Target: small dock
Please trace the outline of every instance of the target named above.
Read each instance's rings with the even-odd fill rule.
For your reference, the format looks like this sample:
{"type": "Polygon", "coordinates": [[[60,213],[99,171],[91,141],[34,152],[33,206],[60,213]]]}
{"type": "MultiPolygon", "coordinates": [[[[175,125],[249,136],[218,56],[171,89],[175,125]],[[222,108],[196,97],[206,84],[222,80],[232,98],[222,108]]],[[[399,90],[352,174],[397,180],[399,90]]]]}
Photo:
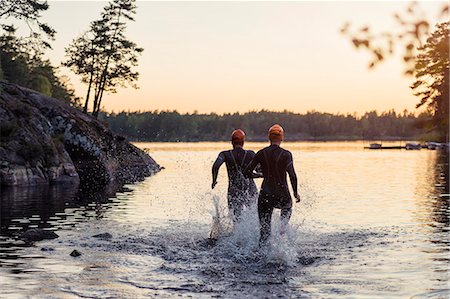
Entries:
{"type": "Polygon", "coordinates": [[[427,149],[431,150],[442,149],[448,149],[448,144],[433,142],[426,142],[425,144],[415,143],[407,143],[404,145],[392,145],[384,146],[380,143],[372,143],[368,146],[364,146],[364,149],[376,150],[381,149],[397,149],[414,150],[427,149]]]}
{"type": "Polygon", "coordinates": [[[406,146],[381,146],[377,147],[365,146],[364,149],[406,149],[406,146]]]}

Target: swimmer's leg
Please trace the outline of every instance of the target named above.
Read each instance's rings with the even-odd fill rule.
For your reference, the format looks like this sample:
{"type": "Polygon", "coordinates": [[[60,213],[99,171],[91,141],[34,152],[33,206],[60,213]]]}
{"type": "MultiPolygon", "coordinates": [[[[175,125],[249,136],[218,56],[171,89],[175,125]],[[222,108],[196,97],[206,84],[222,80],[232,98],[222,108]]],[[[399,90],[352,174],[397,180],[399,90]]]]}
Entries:
{"type": "Polygon", "coordinates": [[[271,233],[271,220],[274,207],[271,205],[266,201],[260,199],[258,203],[258,212],[260,224],[260,237],[259,242],[260,246],[265,245],[266,245],[271,233]]]}
{"type": "Polygon", "coordinates": [[[281,209],[280,222],[281,226],[280,227],[280,233],[283,234],[287,231],[287,229],[288,223],[292,214],[292,208],[290,207],[286,207],[281,209]]]}
{"type": "Polygon", "coordinates": [[[233,222],[237,221],[236,220],[235,218],[236,204],[236,199],[229,191],[228,197],[228,201],[229,217],[232,218],[233,222]]]}
{"type": "Polygon", "coordinates": [[[242,201],[238,200],[237,200],[234,205],[233,214],[234,212],[234,222],[236,222],[240,221],[242,211],[243,207],[243,205],[242,201]]]}

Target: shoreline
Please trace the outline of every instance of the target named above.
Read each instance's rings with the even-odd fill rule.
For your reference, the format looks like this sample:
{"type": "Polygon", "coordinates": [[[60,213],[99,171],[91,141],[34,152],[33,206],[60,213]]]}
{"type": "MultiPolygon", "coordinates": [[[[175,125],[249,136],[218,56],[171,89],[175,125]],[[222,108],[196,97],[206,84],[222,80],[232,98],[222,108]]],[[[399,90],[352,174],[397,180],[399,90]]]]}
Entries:
{"type": "MultiPolygon", "coordinates": [[[[319,138],[297,139],[291,139],[287,138],[284,142],[359,142],[357,141],[364,142],[407,142],[411,141],[420,142],[424,142],[428,140],[415,136],[411,137],[386,137],[373,139],[351,138],[319,138]]],[[[177,140],[156,140],[134,139],[126,139],[132,143],[193,143],[212,142],[210,143],[218,142],[216,143],[225,142],[230,142],[230,140],[185,140],[181,139],[177,140]]],[[[257,142],[255,143],[263,142],[267,142],[267,138],[254,138],[250,139],[247,139],[246,142],[257,142]]]]}

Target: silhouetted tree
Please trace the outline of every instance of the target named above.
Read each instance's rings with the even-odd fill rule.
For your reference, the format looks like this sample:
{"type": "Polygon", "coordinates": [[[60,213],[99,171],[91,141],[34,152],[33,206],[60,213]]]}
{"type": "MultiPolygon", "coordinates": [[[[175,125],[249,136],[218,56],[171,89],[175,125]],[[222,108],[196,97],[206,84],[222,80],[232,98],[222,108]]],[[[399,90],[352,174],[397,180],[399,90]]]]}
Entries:
{"type": "Polygon", "coordinates": [[[420,101],[416,107],[420,107],[426,104],[433,116],[433,129],[437,129],[440,134],[441,141],[448,139],[449,129],[449,44],[449,22],[438,24],[436,29],[427,40],[423,47],[419,48],[420,53],[417,57],[415,67],[415,75],[417,79],[411,87],[412,89],[416,91],[415,95],[419,97],[420,101]]]}
{"type": "Polygon", "coordinates": [[[104,8],[100,20],[92,22],[88,31],[78,38],[73,41],[66,50],[66,54],[67,60],[62,64],[68,67],[75,73],[81,76],[83,82],[88,84],[87,94],[85,100],[84,109],[86,113],[90,97],[93,93],[93,109],[92,113],[96,118],[100,110],[102,100],[105,92],[115,92],[118,86],[124,87],[127,83],[136,89],[138,87],[133,83],[138,79],[139,73],[131,69],[137,65],[138,61],[137,57],[144,50],[125,37],[125,32],[128,21],[134,21],[134,16],[136,12],[135,0],[113,0],[104,8]]]}
{"type": "Polygon", "coordinates": [[[43,60],[41,55],[30,54],[27,46],[27,42],[22,39],[15,36],[15,29],[11,25],[4,35],[0,35],[0,68],[2,71],[2,79],[19,85],[33,89],[49,96],[51,96],[69,103],[78,107],[78,98],[75,96],[74,91],[69,85],[67,79],[58,75],[58,69],[53,67],[48,60],[43,60]]]}
{"type": "MultiPolygon", "coordinates": [[[[413,1],[406,7],[406,11],[402,13],[395,13],[393,16],[398,26],[390,31],[375,32],[370,26],[366,25],[362,26],[358,29],[354,29],[349,22],[345,23],[340,30],[342,34],[346,35],[357,49],[363,49],[371,53],[372,58],[368,66],[372,68],[389,57],[394,55],[397,49],[403,49],[402,57],[406,67],[405,74],[409,75],[413,75],[415,66],[415,58],[418,53],[418,48],[422,47],[425,41],[430,34],[432,27],[430,20],[425,17],[425,13],[418,2],[413,1]]],[[[438,18],[444,17],[448,20],[449,4],[444,4],[439,13],[438,18]]]]}
{"type": "Polygon", "coordinates": [[[101,114],[101,118],[108,123],[112,130],[133,140],[150,141],[220,141],[229,140],[229,135],[235,128],[241,128],[245,130],[249,139],[255,141],[263,141],[267,139],[267,129],[275,123],[281,123],[287,132],[287,140],[347,140],[370,139],[414,139],[421,136],[422,129],[413,125],[418,121],[426,121],[430,114],[424,113],[417,117],[412,113],[405,111],[401,114],[391,110],[380,114],[375,111],[367,112],[363,116],[322,113],[315,111],[311,111],[304,114],[298,114],[290,112],[274,112],[263,110],[258,112],[253,111],[242,114],[238,113],[220,115],[214,114],[181,114],[176,111],[132,112],[124,112],[108,114],[101,114]]]}
{"type": "Polygon", "coordinates": [[[89,101],[94,80],[99,76],[100,60],[98,35],[96,32],[97,27],[94,21],[91,25],[91,30],[85,33],[79,37],[73,40],[71,44],[65,49],[67,60],[62,63],[62,65],[68,67],[76,74],[80,76],[82,82],[88,84],[87,93],[83,107],[83,111],[87,114],[89,101]]]}
{"type": "Polygon", "coordinates": [[[11,26],[4,23],[10,18],[23,21],[24,21],[30,30],[29,43],[35,51],[41,52],[43,48],[51,48],[50,44],[43,38],[42,33],[49,39],[53,39],[55,35],[55,30],[45,23],[41,22],[41,13],[47,10],[49,6],[46,0],[1,0],[0,11],[1,28],[7,30],[11,26]]]}
{"type": "MultiPolygon", "coordinates": [[[[417,109],[426,103],[433,119],[430,123],[420,118],[420,125],[432,125],[431,129],[438,129],[439,138],[448,142],[449,122],[449,110],[448,106],[449,96],[448,91],[449,87],[448,74],[449,65],[448,54],[448,22],[437,24],[434,33],[430,33],[433,28],[428,20],[424,17],[424,13],[417,2],[412,2],[407,6],[406,13],[393,15],[399,25],[395,29],[378,34],[374,34],[369,26],[364,26],[357,30],[352,30],[349,22],[342,27],[341,32],[349,37],[355,47],[368,50],[374,57],[370,63],[369,68],[373,67],[395,53],[396,48],[404,48],[403,58],[406,68],[405,75],[415,75],[418,80],[411,86],[415,91],[415,95],[420,97],[420,102],[416,105],[417,109]]],[[[444,4],[441,9],[438,18],[444,17],[448,20],[449,4],[444,4]]]]}
{"type": "Polygon", "coordinates": [[[14,83],[24,86],[28,85],[27,84],[27,79],[29,71],[28,61],[30,61],[30,56],[24,49],[23,43],[20,39],[15,36],[15,28],[11,26],[12,27],[6,28],[5,26],[6,33],[0,36],[0,62],[3,74],[3,78],[8,81],[14,83]]]}

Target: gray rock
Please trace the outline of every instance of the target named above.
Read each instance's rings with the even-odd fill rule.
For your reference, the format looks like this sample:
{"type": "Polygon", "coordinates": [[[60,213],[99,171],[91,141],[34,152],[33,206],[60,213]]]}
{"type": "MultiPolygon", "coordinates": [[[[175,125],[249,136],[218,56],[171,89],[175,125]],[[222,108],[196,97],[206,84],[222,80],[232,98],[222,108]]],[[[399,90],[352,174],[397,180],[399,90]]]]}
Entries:
{"type": "Polygon", "coordinates": [[[82,255],[82,253],[77,250],[73,250],[70,254],[70,256],[74,257],[78,257],[82,255]]]}
{"type": "Polygon", "coordinates": [[[59,237],[55,232],[36,228],[34,229],[30,229],[20,235],[20,239],[30,242],[39,241],[46,239],[54,239],[59,237]]]}
{"type": "Polygon", "coordinates": [[[94,235],[92,237],[104,240],[107,240],[112,238],[112,235],[111,234],[106,232],[107,233],[102,233],[94,235]]]}
{"type": "Polygon", "coordinates": [[[159,165],[147,154],[125,140],[112,133],[105,124],[60,100],[48,97],[32,90],[4,82],[0,82],[0,121],[1,125],[0,170],[0,186],[48,184],[56,182],[78,181],[91,183],[95,186],[101,187],[111,183],[131,183],[142,179],[160,170],[159,165]]]}
{"type": "Polygon", "coordinates": [[[54,248],[48,247],[43,247],[42,246],[41,251],[54,251],[54,248]]]}

